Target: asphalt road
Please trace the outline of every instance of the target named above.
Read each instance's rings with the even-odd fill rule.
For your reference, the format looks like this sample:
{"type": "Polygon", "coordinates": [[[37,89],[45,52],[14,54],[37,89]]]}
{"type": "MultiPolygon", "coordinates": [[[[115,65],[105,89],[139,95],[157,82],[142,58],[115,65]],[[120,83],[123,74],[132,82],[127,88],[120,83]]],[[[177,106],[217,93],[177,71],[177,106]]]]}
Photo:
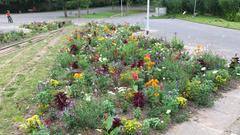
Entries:
{"type": "MultiPolygon", "coordinates": [[[[183,40],[183,41],[187,47],[191,49],[198,45],[202,45],[204,46],[206,50],[211,51],[229,59],[237,53],[240,55],[240,31],[213,26],[202,24],[194,23],[186,21],[175,19],[152,19],[154,20],[150,20],[150,36],[157,38],[161,38],[166,39],[169,41],[176,35],[179,39],[183,40]]],[[[116,23],[120,23],[127,22],[131,24],[138,24],[142,26],[145,26],[145,14],[140,14],[142,15],[138,15],[126,17],[110,19],[106,19],[105,21],[107,22],[116,23]]]]}
{"type": "MultiPolygon", "coordinates": [[[[202,45],[205,46],[205,49],[212,51],[220,55],[229,59],[236,53],[240,53],[240,31],[207,25],[189,22],[176,19],[158,19],[154,20],[150,20],[150,30],[151,28],[150,36],[158,38],[163,38],[169,40],[175,36],[175,35],[182,40],[188,48],[192,48],[198,45],[202,45]]],[[[16,23],[10,25],[6,23],[5,16],[1,15],[0,20],[0,31],[8,30],[10,29],[14,29],[21,24],[34,21],[46,21],[59,19],[60,16],[64,16],[62,12],[48,12],[44,13],[35,13],[25,14],[13,15],[14,20],[16,23]]],[[[137,24],[144,27],[146,22],[145,18],[145,14],[140,14],[136,15],[123,17],[119,17],[103,19],[73,19],[74,24],[80,24],[92,21],[97,21],[101,22],[101,21],[113,23],[117,24],[127,22],[131,24],[137,24]]],[[[108,10],[111,8],[107,7],[103,8],[92,9],[91,12],[96,12],[108,10]]],[[[76,11],[72,11],[71,10],[72,14],[76,14],[76,11]]],[[[81,11],[84,13],[85,11],[81,11]]]]}

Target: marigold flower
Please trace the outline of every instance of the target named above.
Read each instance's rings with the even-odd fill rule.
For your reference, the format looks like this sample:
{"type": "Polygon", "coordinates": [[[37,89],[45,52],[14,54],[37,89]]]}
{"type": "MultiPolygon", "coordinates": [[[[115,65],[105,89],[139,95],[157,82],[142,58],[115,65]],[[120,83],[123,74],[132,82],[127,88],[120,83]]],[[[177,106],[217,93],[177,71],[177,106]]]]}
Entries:
{"type": "Polygon", "coordinates": [[[74,79],[82,79],[83,75],[84,74],[79,73],[75,73],[73,76],[74,79]]]}
{"type": "Polygon", "coordinates": [[[158,89],[159,83],[160,82],[156,79],[152,79],[146,83],[145,84],[146,87],[152,87],[156,89],[158,89]]]}
{"type": "Polygon", "coordinates": [[[150,61],[152,59],[149,57],[144,57],[145,62],[146,61],[150,61]]]}
{"type": "Polygon", "coordinates": [[[158,93],[154,93],[155,98],[156,97],[159,97],[161,95],[158,93]]]}

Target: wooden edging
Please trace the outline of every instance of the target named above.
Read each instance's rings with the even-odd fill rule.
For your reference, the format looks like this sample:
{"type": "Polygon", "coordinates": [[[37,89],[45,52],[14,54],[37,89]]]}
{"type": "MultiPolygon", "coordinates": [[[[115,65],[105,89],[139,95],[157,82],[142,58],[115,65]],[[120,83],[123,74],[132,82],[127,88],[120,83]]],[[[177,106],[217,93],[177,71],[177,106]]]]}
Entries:
{"type": "Polygon", "coordinates": [[[46,38],[44,37],[47,37],[51,35],[59,32],[63,30],[62,29],[65,27],[62,28],[48,32],[49,33],[43,33],[35,36],[31,38],[20,41],[12,44],[6,45],[4,47],[0,47],[0,51],[3,50],[16,46],[21,44],[35,40],[37,41],[35,42],[38,42],[44,39],[46,38]]]}

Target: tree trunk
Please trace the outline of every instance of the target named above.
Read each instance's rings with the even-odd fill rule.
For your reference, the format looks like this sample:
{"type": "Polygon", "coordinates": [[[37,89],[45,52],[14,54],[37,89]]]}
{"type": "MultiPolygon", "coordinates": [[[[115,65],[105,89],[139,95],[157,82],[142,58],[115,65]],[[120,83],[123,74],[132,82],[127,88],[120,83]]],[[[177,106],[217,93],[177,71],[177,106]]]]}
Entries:
{"type": "Polygon", "coordinates": [[[67,10],[67,8],[65,7],[63,7],[64,12],[64,16],[67,17],[68,17],[67,10]]]}
{"type": "Polygon", "coordinates": [[[87,14],[89,14],[89,6],[87,6],[87,14]]]}
{"type": "Polygon", "coordinates": [[[112,12],[114,9],[114,5],[113,0],[111,2],[112,8],[112,12]]]}
{"type": "Polygon", "coordinates": [[[126,7],[126,15],[128,15],[128,12],[129,8],[128,10],[129,6],[129,2],[127,0],[126,7]]]}
{"type": "Polygon", "coordinates": [[[82,8],[78,7],[78,17],[81,17],[81,9],[82,8]]]}

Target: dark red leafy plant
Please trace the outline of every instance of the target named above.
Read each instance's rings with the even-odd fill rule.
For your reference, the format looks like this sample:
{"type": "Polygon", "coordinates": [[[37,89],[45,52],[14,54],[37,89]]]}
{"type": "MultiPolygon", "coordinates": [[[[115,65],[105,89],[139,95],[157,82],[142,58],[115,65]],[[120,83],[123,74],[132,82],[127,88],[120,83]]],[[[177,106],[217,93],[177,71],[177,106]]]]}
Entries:
{"type": "Polygon", "coordinates": [[[128,44],[128,40],[126,38],[123,42],[124,44],[128,44]]]}
{"type": "Polygon", "coordinates": [[[73,61],[70,65],[71,68],[74,69],[78,69],[79,67],[78,62],[76,60],[74,63],[73,61]]]}
{"type": "Polygon", "coordinates": [[[71,45],[70,49],[70,53],[74,55],[76,55],[77,54],[79,50],[77,46],[78,45],[72,44],[74,45],[71,45]]]}
{"type": "Polygon", "coordinates": [[[114,118],[113,117],[112,126],[108,131],[108,133],[111,133],[111,131],[118,127],[120,127],[122,125],[121,120],[120,118],[114,118]]]}
{"type": "Polygon", "coordinates": [[[64,92],[59,92],[59,93],[55,95],[55,99],[54,100],[56,107],[60,110],[62,110],[69,105],[70,102],[68,97],[67,96],[64,92]]]}
{"type": "Polygon", "coordinates": [[[144,61],[143,60],[139,60],[137,61],[133,61],[135,62],[131,64],[131,68],[135,68],[136,67],[140,68],[144,66],[144,61]]]}
{"type": "Polygon", "coordinates": [[[121,124],[121,119],[119,118],[114,118],[112,123],[112,127],[113,129],[120,126],[121,124]]]}
{"type": "Polygon", "coordinates": [[[143,107],[145,102],[144,95],[144,93],[142,92],[136,92],[135,94],[134,92],[133,101],[133,105],[136,107],[143,107]]]}
{"type": "Polygon", "coordinates": [[[198,64],[199,64],[203,67],[208,67],[208,63],[202,59],[199,59],[197,60],[198,64]]]}

